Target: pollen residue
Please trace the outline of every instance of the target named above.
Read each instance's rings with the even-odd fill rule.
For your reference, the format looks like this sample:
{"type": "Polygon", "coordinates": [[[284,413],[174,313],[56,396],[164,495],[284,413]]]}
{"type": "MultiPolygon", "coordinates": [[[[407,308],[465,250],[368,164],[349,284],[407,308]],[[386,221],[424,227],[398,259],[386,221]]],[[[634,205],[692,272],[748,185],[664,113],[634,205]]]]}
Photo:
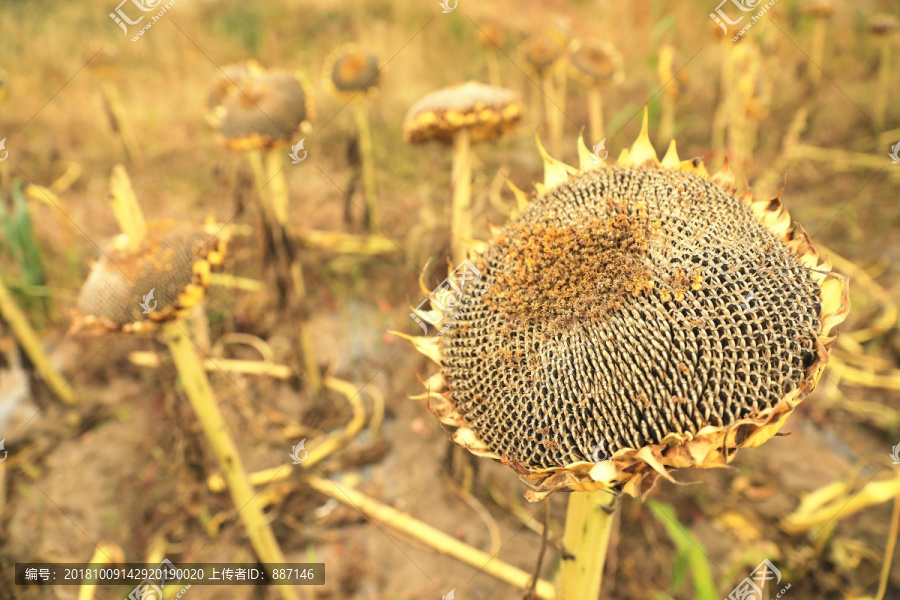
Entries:
{"type": "Polygon", "coordinates": [[[626,210],[620,202],[607,200],[607,213],[603,217],[581,223],[560,223],[553,213],[509,226],[497,241],[502,266],[497,272],[495,284],[484,298],[492,308],[531,322],[541,321],[559,325],[566,320],[598,317],[608,311],[620,308],[628,299],[652,292],[656,285],[648,256],[651,243],[660,235],[642,205],[626,210]]]}

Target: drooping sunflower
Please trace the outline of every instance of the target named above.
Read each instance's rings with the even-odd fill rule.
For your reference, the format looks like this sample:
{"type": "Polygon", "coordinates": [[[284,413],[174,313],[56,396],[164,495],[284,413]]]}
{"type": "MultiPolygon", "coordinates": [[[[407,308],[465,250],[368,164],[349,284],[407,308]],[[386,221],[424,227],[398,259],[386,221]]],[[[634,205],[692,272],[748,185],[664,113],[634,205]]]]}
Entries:
{"type": "Polygon", "coordinates": [[[145,237],[135,246],[126,234],[121,234],[112,240],[89,274],[79,295],[78,308],[81,314],[81,324],[89,327],[99,325],[107,329],[133,333],[139,333],[180,317],[204,297],[210,282],[212,268],[222,264],[227,242],[227,237],[202,227],[171,220],[148,223],[145,237]]]}
{"type": "Polygon", "coordinates": [[[440,289],[431,310],[417,314],[440,329],[440,335],[412,339],[418,349],[441,367],[426,383],[429,409],[446,425],[455,429],[451,439],[477,455],[508,463],[529,485],[528,499],[537,500],[557,491],[615,490],[641,497],[675,469],[723,467],[734,458],[737,448],[759,446],[777,433],[793,410],[814,388],[826,364],[835,329],[849,311],[848,284],[816,251],[804,227],[792,220],[780,198],[754,199],[749,190],[739,193],[728,166],[710,177],[700,159],[680,161],[673,141],[661,163],[648,139],[646,111],[639,139],[612,164],[601,162],[579,141],[580,169],[561,163],[543,152],[546,178],[530,199],[513,186],[520,206],[505,226],[493,229],[493,239],[473,245],[467,258],[479,276],[440,289]]]}

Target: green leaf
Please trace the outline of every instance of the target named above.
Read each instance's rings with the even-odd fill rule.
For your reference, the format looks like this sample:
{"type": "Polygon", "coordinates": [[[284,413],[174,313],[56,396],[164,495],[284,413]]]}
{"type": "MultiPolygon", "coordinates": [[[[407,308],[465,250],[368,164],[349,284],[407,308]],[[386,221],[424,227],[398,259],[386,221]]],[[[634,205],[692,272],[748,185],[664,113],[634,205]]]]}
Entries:
{"type": "MultiPolygon", "coordinates": [[[[678,521],[674,508],[669,504],[657,501],[651,501],[647,503],[652,513],[663,526],[679,552],[685,554],[692,574],[694,593],[693,597],[697,600],[719,600],[714,582],[711,573],[708,559],[704,548],[678,521]]],[[[677,571],[672,583],[678,576],[677,571]]]]}

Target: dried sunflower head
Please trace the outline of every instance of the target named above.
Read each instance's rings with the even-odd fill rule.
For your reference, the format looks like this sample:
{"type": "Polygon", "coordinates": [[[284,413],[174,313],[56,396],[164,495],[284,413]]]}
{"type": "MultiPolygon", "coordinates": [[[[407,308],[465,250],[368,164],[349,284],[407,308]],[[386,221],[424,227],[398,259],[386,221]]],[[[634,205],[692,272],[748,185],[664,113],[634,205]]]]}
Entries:
{"type": "Polygon", "coordinates": [[[530,483],[529,499],[536,500],[556,491],[620,490],[635,496],[646,494],[660,475],[671,480],[670,471],[684,467],[718,468],[733,459],[737,448],[760,445],[778,432],[793,409],[811,392],[824,368],[836,325],[843,321],[849,308],[846,278],[831,272],[830,261],[820,259],[803,227],[791,220],[779,197],[755,201],[748,191],[737,195],[730,170],[709,177],[700,160],[679,161],[673,142],[661,164],[648,140],[645,114],[642,135],[614,166],[598,165],[580,142],[581,171],[543,154],[547,176],[530,203],[518,190],[521,210],[487,242],[473,246],[469,259],[479,275],[443,288],[434,297],[432,310],[416,313],[442,330],[434,338],[414,338],[416,348],[440,364],[440,372],[426,381],[429,409],[455,431],[451,438],[475,454],[505,462],[530,483]]]}
{"type": "Polygon", "coordinates": [[[621,56],[610,43],[589,42],[580,45],[572,52],[570,75],[586,87],[606,87],[620,83],[623,78],[623,69],[621,56]]]}
{"type": "Polygon", "coordinates": [[[804,4],[803,9],[804,13],[814,18],[821,18],[823,19],[830,18],[834,13],[835,8],[831,0],[812,0],[804,4]]]}
{"type": "Polygon", "coordinates": [[[310,95],[304,83],[294,74],[276,70],[266,70],[253,60],[226,66],[214,83],[208,102],[210,110],[206,118],[214,128],[221,144],[234,151],[269,149],[291,142],[293,135],[312,119],[310,95]]]}
{"type": "Polygon", "coordinates": [[[490,50],[502,49],[506,43],[507,37],[502,28],[496,24],[490,23],[482,25],[479,29],[479,40],[484,46],[490,50]]]}
{"type": "Polygon", "coordinates": [[[121,234],[113,239],[89,274],[79,295],[78,308],[82,316],[80,325],[99,325],[107,329],[136,332],[151,328],[158,323],[175,319],[202,299],[209,284],[211,268],[221,264],[224,258],[226,240],[223,235],[208,232],[204,228],[168,220],[148,223],[146,235],[137,249],[131,249],[127,235],[121,234]]]}
{"type": "Polygon", "coordinates": [[[410,108],[404,120],[403,135],[406,141],[415,144],[433,140],[448,144],[452,143],[455,132],[462,128],[469,128],[471,132],[471,141],[475,143],[493,140],[517,125],[523,115],[523,106],[518,94],[508,89],[471,81],[464,84],[443,88],[425,95],[410,108]]]}
{"type": "Polygon", "coordinates": [[[363,98],[376,92],[379,81],[380,71],[377,57],[373,54],[364,52],[353,45],[344,45],[329,55],[325,60],[324,77],[325,85],[331,94],[340,99],[347,101],[357,98],[363,98]]]}
{"type": "Polygon", "coordinates": [[[544,33],[533,36],[524,42],[524,56],[526,63],[531,70],[538,75],[542,75],[555,69],[561,62],[566,53],[565,44],[561,36],[553,33],[544,33]]]}
{"type": "Polygon", "coordinates": [[[869,28],[871,33],[876,36],[887,36],[895,32],[898,28],[898,23],[896,18],[888,14],[878,14],[873,16],[869,23],[869,28]]]}

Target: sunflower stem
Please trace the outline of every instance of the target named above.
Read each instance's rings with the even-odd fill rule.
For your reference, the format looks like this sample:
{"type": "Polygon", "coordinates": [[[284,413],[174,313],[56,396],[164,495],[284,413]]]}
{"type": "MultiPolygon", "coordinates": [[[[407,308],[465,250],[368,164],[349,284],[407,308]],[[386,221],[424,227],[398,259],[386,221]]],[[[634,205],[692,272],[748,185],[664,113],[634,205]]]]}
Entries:
{"type": "Polygon", "coordinates": [[[492,50],[488,50],[486,59],[488,75],[488,80],[490,85],[499,87],[501,85],[500,80],[500,73],[498,57],[498,51],[490,49],[492,50]]]}
{"type": "Polygon", "coordinates": [[[575,599],[594,600],[600,597],[603,573],[614,515],[607,511],[615,499],[614,495],[601,491],[595,492],[572,492],[569,499],[563,543],[564,549],[559,578],[559,598],[564,599],[575,599]]]}
{"type": "Polygon", "coordinates": [[[247,151],[247,155],[253,176],[255,187],[260,198],[260,202],[263,214],[263,219],[266,227],[271,230],[274,220],[274,215],[270,200],[270,190],[266,189],[268,181],[265,175],[265,170],[261,151],[256,149],[247,151]]]}
{"type": "Polygon", "coordinates": [[[295,261],[290,266],[292,279],[300,310],[300,321],[298,325],[298,339],[306,373],[306,381],[313,394],[319,392],[323,385],[321,372],[320,372],[314,340],[309,321],[309,305],[302,266],[299,261],[295,261]]]}
{"type": "Polygon", "coordinates": [[[366,109],[364,102],[360,101],[355,104],[355,116],[357,124],[359,138],[363,187],[366,205],[367,227],[371,233],[377,230],[377,218],[376,206],[377,202],[372,135],[366,109]]]}
{"type": "Polygon", "coordinates": [[[118,89],[112,81],[103,78],[101,82],[101,92],[111,126],[118,134],[130,163],[139,165],[143,160],[140,144],[138,143],[129,121],[125,116],[127,112],[120,96],[118,89]]]}
{"type": "Polygon", "coordinates": [[[467,126],[455,131],[453,144],[452,179],[453,196],[452,203],[452,255],[454,264],[460,264],[467,256],[466,248],[467,240],[471,238],[471,179],[472,175],[471,160],[471,132],[467,126]]]}
{"type": "MultiPolygon", "coordinates": [[[[881,41],[881,52],[874,108],[873,110],[875,122],[880,131],[884,131],[887,101],[891,70],[891,36],[885,35],[881,41]]],[[[887,135],[882,132],[879,142],[879,151],[883,148],[890,150],[890,141],[887,135]]]]}
{"type": "MultiPolygon", "coordinates": [[[[509,584],[519,589],[526,589],[531,585],[532,575],[489,554],[462,542],[450,535],[446,534],[419,520],[360,492],[346,484],[338,484],[334,479],[310,476],[305,482],[314,489],[362,513],[370,520],[424,544],[509,584]]],[[[535,586],[537,599],[552,600],[557,596],[550,582],[539,580],[535,586]]]]}
{"type": "Polygon", "coordinates": [[[250,155],[255,177],[259,177],[257,184],[261,188],[268,181],[270,194],[267,201],[267,195],[262,193],[264,215],[271,231],[274,248],[279,266],[277,272],[284,276],[282,269],[285,265],[289,270],[299,314],[299,322],[297,326],[299,351],[305,368],[307,384],[312,392],[316,393],[321,390],[322,383],[313,336],[309,324],[309,304],[302,266],[287,246],[296,238],[289,224],[289,200],[281,153],[275,149],[267,153],[264,172],[261,155],[253,150],[250,155]]]}
{"type": "Polygon", "coordinates": [[[811,81],[813,87],[818,87],[821,79],[824,62],[825,45],[827,28],[827,19],[823,17],[817,17],[815,20],[812,37],[811,61],[813,64],[810,69],[811,81]]]}
{"type": "Polygon", "coordinates": [[[591,144],[596,144],[605,138],[605,131],[602,113],[603,113],[602,102],[602,92],[598,86],[591,86],[588,90],[588,100],[589,122],[591,137],[591,144]]]}
{"type": "Polygon", "coordinates": [[[114,215],[123,233],[127,235],[130,249],[136,250],[146,234],[146,225],[126,170],[121,164],[113,166],[110,181],[110,201],[114,215]]]}
{"type": "MultiPolygon", "coordinates": [[[[675,102],[668,94],[664,92],[661,99],[661,110],[659,130],[659,136],[660,142],[664,147],[668,146],[674,136],[675,110],[675,102]]],[[[674,83],[669,85],[675,85],[674,83]]]]}
{"type": "Polygon", "coordinates": [[[558,100],[556,92],[556,87],[553,74],[547,71],[542,78],[544,113],[549,145],[551,154],[555,156],[559,156],[559,136],[557,133],[557,110],[555,105],[558,100]]]}
{"type": "Polygon", "coordinates": [[[289,199],[286,180],[283,170],[283,166],[282,151],[275,149],[267,152],[266,157],[266,174],[269,179],[269,183],[271,192],[271,204],[276,223],[283,229],[287,230],[289,206],[289,199]]]}
{"type": "Polygon", "coordinates": [[[553,114],[554,115],[552,136],[554,136],[552,142],[556,147],[557,157],[563,152],[562,139],[564,124],[564,119],[566,112],[568,81],[568,60],[564,56],[560,61],[556,75],[556,96],[555,100],[557,107],[553,114]]]}
{"type": "MultiPolygon", "coordinates": [[[[286,563],[285,559],[242,464],[240,455],[235,444],[227,430],[227,426],[217,405],[202,363],[193,344],[185,334],[186,324],[181,319],[165,323],[163,330],[168,347],[172,355],[182,387],[203,429],[204,434],[220,465],[234,504],[256,554],[262,563],[286,563]]],[[[297,600],[298,596],[291,586],[276,586],[283,600],[297,600]]]]}
{"type": "Polygon", "coordinates": [[[31,326],[26,315],[15,302],[0,279],[0,319],[8,325],[18,343],[54,395],[67,404],[74,404],[76,399],[69,383],[55,367],[44,350],[42,343],[31,326]]]}

